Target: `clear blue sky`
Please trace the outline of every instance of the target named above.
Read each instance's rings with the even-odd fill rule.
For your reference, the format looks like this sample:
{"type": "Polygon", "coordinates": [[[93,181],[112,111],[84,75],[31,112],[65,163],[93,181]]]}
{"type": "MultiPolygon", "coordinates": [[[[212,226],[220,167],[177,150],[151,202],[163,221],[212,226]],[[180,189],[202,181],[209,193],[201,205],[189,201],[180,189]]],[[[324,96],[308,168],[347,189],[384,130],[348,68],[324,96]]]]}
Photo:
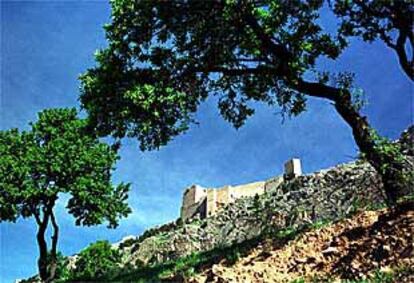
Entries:
{"type": "MultiPolygon", "coordinates": [[[[203,105],[197,114],[200,124],[158,152],[140,153],[134,140],[125,141],[114,177],[115,182],[125,181],[133,183],[130,198],[133,214],[115,230],[108,230],[104,226],[89,228],[76,227],[71,216],[65,213],[63,200],[58,205],[58,218],[61,229],[59,248],[65,254],[73,254],[92,242],[101,239],[116,241],[129,234],[140,234],[145,228],[178,218],[182,190],[194,182],[206,186],[217,186],[262,180],[282,173],[283,162],[292,157],[302,158],[305,172],[310,172],[352,160],[358,153],[349,128],[334,111],[333,107],[325,101],[315,99],[309,101],[309,110],[298,118],[286,121],[282,125],[280,116],[276,115],[279,110],[259,106],[257,114],[238,132],[220,118],[212,99],[203,105]]],[[[25,128],[28,122],[36,119],[36,113],[46,108],[79,106],[77,76],[93,64],[93,54],[96,49],[105,45],[102,25],[109,20],[109,4],[104,1],[34,1],[1,1],[1,80],[0,129],[25,128]]],[[[373,126],[383,135],[394,138],[413,121],[413,103],[410,83],[401,72],[394,54],[381,43],[369,45],[355,40],[337,63],[322,61],[319,66],[332,70],[353,70],[357,76],[357,84],[367,92],[369,104],[364,110],[373,126]]],[[[35,238],[35,222],[31,219],[19,221],[15,224],[0,223],[1,250],[0,257],[0,282],[12,282],[16,278],[28,277],[36,272],[37,248],[35,238]]]]}

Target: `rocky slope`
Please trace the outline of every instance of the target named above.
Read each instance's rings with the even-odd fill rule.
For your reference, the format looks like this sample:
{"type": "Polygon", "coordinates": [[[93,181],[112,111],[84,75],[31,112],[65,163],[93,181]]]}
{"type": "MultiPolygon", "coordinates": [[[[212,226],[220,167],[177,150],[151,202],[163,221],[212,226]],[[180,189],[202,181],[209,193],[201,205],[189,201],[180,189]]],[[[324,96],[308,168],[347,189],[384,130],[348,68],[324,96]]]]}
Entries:
{"type": "Polygon", "coordinates": [[[119,245],[125,256],[125,262],[141,265],[146,264],[152,264],[174,259],[195,252],[206,251],[218,247],[228,246],[235,243],[240,243],[272,230],[282,229],[286,227],[296,227],[322,219],[334,220],[343,217],[356,210],[363,210],[372,203],[379,204],[383,203],[384,199],[381,192],[381,182],[373,169],[367,163],[351,163],[306,176],[299,177],[289,182],[284,183],[270,192],[260,196],[241,199],[230,205],[213,217],[202,220],[196,219],[187,223],[179,224],[172,224],[167,227],[163,227],[134,240],[130,238],[119,245]]]}
{"type": "Polygon", "coordinates": [[[393,277],[386,282],[414,282],[414,208],[413,203],[408,203],[396,211],[383,210],[361,212],[351,218],[339,221],[331,225],[304,233],[287,244],[282,244],[278,241],[271,238],[260,243],[245,256],[230,266],[226,260],[205,268],[201,275],[192,278],[189,282],[290,282],[295,278],[301,278],[308,283],[314,280],[318,282],[337,282],[341,279],[359,278],[365,279],[374,277],[380,270],[383,274],[390,273],[388,277],[394,272],[393,277]]]}
{"type": "MultiPolygon", "coordinates": [[[[194,219],[185,223],[178,221],[149,230],[139,237],[131,237],[117,245],[123,252],[123,264],[138,266],[160,263],[194,253],[206,251],[219,247],[224,247],[243,242],[257,237],[263,234],[289,227],[299,227],[320,220],[337,220],[357,211],[363,211],[375,205],[380,205],[384,203],[384,197],[382,193],[382,184],[379,177],[375,171],[368,163],[359,160],[354,162],[337,166],[329,169],[296,178],[276,186],[266,194],[254,197],[240,199],[224,208],[221,212],[214,216],[203,220],[194,219]]],[[[414,125],[402,134],[400,141],[401,146],[409,161],[413,164],[413,153],[414,125]]],[[[414,185],[409,193],[413,193],[414,185]]]]}
{"type": "MultiPolygon", "coordinates": [[[[184,223],[179,220],[148,230],[139,237],[130,236],[111,246],[122,254],[121,261],[116,263],[119,269],[110,279],[131,281],[135,282],[143,276],[158,274],[165,268],[169,270],[169,274],[161,278],[173,280],[184,279],[176,272],[177,262],[180,266],[179,270],[190,270],[184,265],[192,264],[197,271],[205,269],[201,276],[193,278],[193,281],[240,282],[282,282],[286,279],[303,276],[307,278],[327,274],[360,276],[354,272],[369,273],[377,268],[393,266],[394,264],[411,264],[413,256],[413,209],[409,208],[399,214],[383,210],[376,212],[366,212],[384,205],[384,199],[381,180],[373,168],[361,159],[351,163],[344,164],[277,184],[263,195],[239,199],[226,207],[214,216],[206,219],[192,219],[184,223]],[[286,237],[275,242],[273,236],[286,231],[299,231],[327,222],[336,222],[334,225],[315,232],[309,232],[285,247],[286,237]],[[232,267],[217,263],[222,258],[234,257],[234,252],[241,246],[254,249],[232,267]],[[374,254],[387,255],[384,260],[370,260],[374,254]],[[336,221],[358,214],[351,220],[336,221]],[[273,239],[270,247],[264,238],[273,239]]],[[[402,134],[399,142],[409,165],[414,169],[414,125],[402,134]]],[[[76,266],[77,256],[71,256],[66,264],[71,270],[76,266]]],[[[408,195],[414,195],[414,184],[408,189],[408,195]]]]}

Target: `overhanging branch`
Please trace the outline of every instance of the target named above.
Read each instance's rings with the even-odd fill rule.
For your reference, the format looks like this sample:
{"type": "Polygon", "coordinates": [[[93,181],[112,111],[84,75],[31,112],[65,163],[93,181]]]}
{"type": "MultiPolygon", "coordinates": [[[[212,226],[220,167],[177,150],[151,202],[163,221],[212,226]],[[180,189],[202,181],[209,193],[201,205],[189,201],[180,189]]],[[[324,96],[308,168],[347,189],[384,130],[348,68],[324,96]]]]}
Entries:
{"type": "Polygon", "coordinates": [[[414,62],[410,62],[407,57],[405,46],[406,41],[408,38],[408,34],[402,31],[400,31],[396,44],[396,48],[395,49],[397,53],[399,60],[400,64],[404,71],[410,79],[414,81],[414,68],[413,64],[414,62]]]}

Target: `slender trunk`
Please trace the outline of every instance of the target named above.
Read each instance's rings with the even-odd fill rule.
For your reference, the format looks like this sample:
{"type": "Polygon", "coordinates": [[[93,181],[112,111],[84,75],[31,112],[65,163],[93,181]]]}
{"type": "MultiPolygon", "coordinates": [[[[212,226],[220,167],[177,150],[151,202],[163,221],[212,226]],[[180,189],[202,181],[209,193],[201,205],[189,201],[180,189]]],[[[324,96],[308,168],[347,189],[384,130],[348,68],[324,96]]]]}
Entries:
{"type": "Polygon", "coordinates": [[[50,257],[48,264],[48,277],[46,281],[47,282],[51,282],[55,279],[57,266],[57,247],[59,231],[59,228],[56,221],[53,210],[51,212],[50,217],[52,225],[53,230],[53,234],[51,238],[52,240],[51,244],[50,257]]]}
{"type": "Polygon", "coordinates": [[[37,240],[39,251],[38,265],[39,275],[42,281],[45,282],[48,278],[48,256],[47,241],[46,243],[45,237],[48,221],[48,217],[44,217],[44,221],[40,223],[37,234],[37,240]]]}
{"type": "Polygon", "coordinates": [[[35,211],[34,214],[36,221],[38,225],[37,239],[39,250],[38,268],[41,281],[47,283],[52,282],[55,278],[56,271],[57,265],[57,246],[59,230],[54,214],[53,209],[54,204],[56,199],[54,199],[46,206],[44,206],[42,210],[43,213],[42,220],[40,216],[40,212],[35,211]],[[45,238],[49,220],[51,221],[52,225],[53,231],[50,254],[48,254],[48,246],[45,238]]]}

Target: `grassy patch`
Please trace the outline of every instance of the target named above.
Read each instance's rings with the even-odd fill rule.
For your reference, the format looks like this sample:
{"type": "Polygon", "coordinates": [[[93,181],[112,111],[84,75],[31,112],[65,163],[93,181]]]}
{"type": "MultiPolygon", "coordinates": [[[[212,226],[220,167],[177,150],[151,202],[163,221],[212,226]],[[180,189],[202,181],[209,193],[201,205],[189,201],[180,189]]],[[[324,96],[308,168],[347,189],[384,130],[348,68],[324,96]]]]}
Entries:
{"type": "Polygon", "coordinates": [[[237,244],[223,248],[218,248],[205,252],[194,253],[176,260],[169,261],[159,264],[152,265],[140,268],[130,272],[114,278],[115,281],[150,282],[157,282],[168,279],[172,280],[180,278],[187,278],[193,276],[204,267],[217,263],[223,260],[229,264],[233,264],[239,258],[247,253],[252,247],[256,246],[261,239],[257,238],[240,244],[237,244]]]}
{"type": "Polygon", "coordinates": [[[318,220],[314,222],[313,223],[308,225],[309,227],[309,229],[313,230],[317,230],[328,226],[332,224],[332,222],[331,220],[327,220],[321,219],[323,220],[318,220]]]}
{"type": "Polygon", "coordinates": [[[169,240],[169,235],[166,233],[161,233],[158,235],[154,236],[154,240],[157,245],[161,245],[165,243],[169,240]]]}
{"type": "Polygon", "coordinates": [[[248,254],[250,250],[258,245],[258,243],[265,239],[276,240],[279,242],[285,243],[297,237],[304,229],[299,230],[292,228],[287,228],[278,231],[271,236],[270,235],[262,236],[249,240],[239,244],[235,244],[227,247],[220,247],[204,252],[191,253],[190,255],[162,263],[143,267],[123,274],[117,277],[111,279],[117,281],[140,282],[158,282],[162,280],[170,280],[181,281],[182,279],[191,277],[208,267],[219,262],[224,262],[225,264],[232,265],[240,258],[248,254]]]}

